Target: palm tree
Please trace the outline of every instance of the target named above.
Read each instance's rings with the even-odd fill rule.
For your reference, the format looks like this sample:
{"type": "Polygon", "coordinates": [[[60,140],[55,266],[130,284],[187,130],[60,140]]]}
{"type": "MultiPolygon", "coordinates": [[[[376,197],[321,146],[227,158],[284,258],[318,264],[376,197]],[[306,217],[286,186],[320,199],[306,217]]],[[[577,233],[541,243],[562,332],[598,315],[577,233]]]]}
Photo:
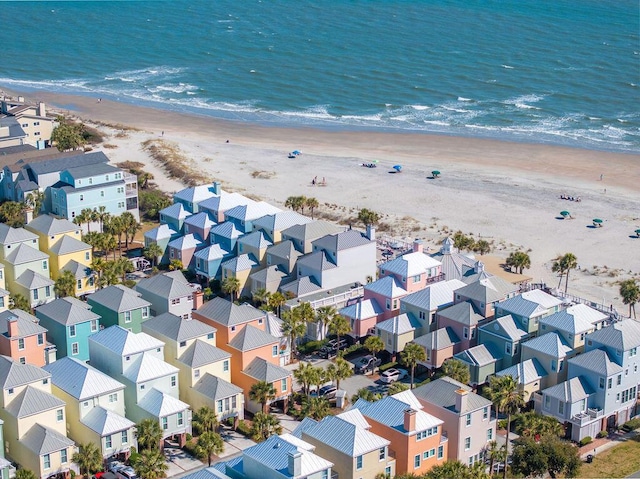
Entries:
{"type": "Polygon", "coordinates": [[[282,333],[286,335],[290,338],[293,356],[295,357],[297,350],[297,338],[304,336],[306,332],[306,325],[303,321],[300,315],[300,309],[299,307],[282,314],[282,326],[281,324],[282,333]]]}
{"type": "Polygon", "coordinates": [[[510,254],[506,260],[506,264],[510,270],[515,267],[519,274],[522,274],[524,269],[527,269],[531,267],[531,262],[530,258],[528,254],[522,251],[517,251],[510,254]]]}
{"type": "Polygon", "coordinates": [[[85,444],[79,444],[79,448],[78,452],[74,453],[71,460],[78,465],[81,474],[85,476],[89,476],[92,474],[101,470],[103,466],[103,458],[100,450],[93,441],[85,444]]]}
{"type": "Polygon", "coordinates": [[[226,294],[230,294],[231,302],[233,302],[236,294],[240,291],[240,281],[234,276],[229,276],[223,280],[221,287],[222,291],[226,294]]]}
{"type": "Polygon", "coordinates": [[[295,211],[301,210],[303,213],[306,202],[306,196],[289,196],[285,202],[285,207],[290,208],[295,211]]]}
{"type": "Polygon", "coordinates": [[[37,479],[37,478],[36,474],[32,471],[28,469],[20,468],[21,469],[17,469],[15,475],[15,479],[37,479]]]}
{"type": "Polygon", "coordinates": [[[97,284],[100,289],[102,286],[102,274],[106,267],[107,262],[103,258],[99,257],[94,257],[92,262],[90,266],[91,270],[97,273],[97,284]]]}
{"type": "Polygon", "coordinates": [[[149,186],[149,182],[154,179],[154,175],[148,172],[144,171],[137,175],[138,183],[138,184],[141,189],[145,189],[149,186]]]}
{"type": "Polygon", "coordinates": [[[275,312],[277,316],[281,316],[281,307],[286,303],[286,299],[284,295],[280,291],[276,291],[269,296],[267,304],[269,309],[275,312]]]}
{"type": "Polygon", "coordinates": [[[121,213],[120,217],[123,225],[123,232],[125,235],[125,247],[128,251],[129,243],[132,242],[137,232],[141,227],[139,223],[136,220],[132,213],[128,212],[121,213]]]}
{"type": "Polygon", "coordinates": [[[39,190],[35,190],[27,194],[25,198],[25,202],[29,207],[33,209],[34,217],[38,216],[42,210],[42,206],[44,202],[45,196],[43,192],[39,190]]]}
{"type": "Polygon", "coordinates": [[[267,411],[267,406],[270,401],[274,399],[276,395],[276,391],[272,384],[264,381],[260,381],[253,384],[249,392],[249,398],[253,401],[260,403],[262,407],[262,412],[266,414],[268,410],[267,411]]]}
{"type": "Polygon", "coordinates": [[[72,272],[68,270],[63,270],[60,274],[56,280],[54,286],[54,290],[58,298],[71,297],[75,297],[76,285],[77,281],[75,276],[72,272]]]}
{"type": "Polygon", "coordinates": [[[180,259],[172,259],[170,261],[168,269],[171,271],[179,271],[183,269],[184,269],[184,265],[180,259]]]}
{"type": "Polygon", "coordinates": [[[371,335],[367,338],[364,343],[364,347],[376,358],[376,354],[384,349],[384,343],[380,337],[371,335]]]}
{"type": "Polygon", "coordinates": [[[496,462],[505,462],[505,451],[504,446],[499,446],[495,440],[489,442],[485,448],[486,456],[488,456],[490,462],[489,467],[490,474],[494,473],[493,472],[493,467],[496,462]]]}
{"type": "Polygon", "coordinates": [[[355,403],[358,399],[362,399],[369,402],[374,402],[381,399],[381,395],[372,391],[366,387],[358,389],[358,391],[351,398],[351,403],[355,403]]]}
{"type": "Polygon", "coordinates": [[[139,449],[148,450],[159,450],[160,446],[160,441],[162,440],[163,432],[157,420],[151,419],[144,419],[136,425],[136,432],[139,449]]]}
{"type": "Polygon", "coordinates": [[[211,467],[212,460],[212,456],[222,453],[224,449],[224,443],[220,435],[211,431],[206,431],[199,436],[196,444],[195,451],[198,457],[207,459],[209,467],[211,467]]]}
{"type": "Polygon", "coordinates": [[[302,389],[304,394],[308,396],[310,391],[310,386],[312,382],[313,378],[313,370],[314,368],[311,363],[301,361],[298,366],[293,372],[293,377],[298,383],[302,385],[302,389]]]}
{"type": "Polygon", "coordinates": [[[112,251],[113,255],[113,259],[115,262],[116,256],[116,249],[119,249],[119,243],[113,235],[109,234],[104,236],[104,239],[105,255],[107,251],[112,251]]]}
{"type": "MultiPolygon", "coordinates": [[[[491,384],[492,390],[491,395],[493,399],[497,404],[498,410],[507,415],[506,446],[505,457],[508,458],[509,435],[510,431],[511,416],[517,412],[525,404],[523,394],[519,387],[518,381],[510,375],[506,375],[491,384]]],[[[506,466],[502,477],[506,478],[506,466]]]]}
{"type": "Polygon", "coordinates": [[[419,345],[415,343],[407,343],[404,349],[401,353],[401,357],[403,364],[410,368],[410,374],[411,382],[410,380],[411,390],[414,386],[414,380],[415,368],[420,361],[426,361],[426,354],[424,349],[419,345]]]}
{"type": "Polygon", "coordinates": [[[262,412],[259,412],[254,415],[251,431],[252,439],[257,442],[261,442],[273,435],[282,433],[282,427],[276,417],[270,414],[266,414],[262,412]]]}
{"type": "Polygon", "coordinates": [[[10,301],[11,309],[17,309],[31,313],[31,305],[30,301],[26,297],[19,293],[10,296],[10,301]]]}
{"type": "Polygon", "coordinates": [[[637,279],[629,279],[621,282],[619,292],[622,298],[624,304],[629,304],[629,316],[630,318],[633,310],[633,316],[636,317],[635,304],[640,301],[640,288],[636,280],[637,279]]]}
{"type": "Polygon", "coordinates": [[[254,306],[259,307],[268,302],[269,297],[271,293],[265,288],[260,288],[254,292],[252,296],[253,296],[254,306]]]}
{"type": "Polygon", "coordinates": [[[88,216],[85,209],[80,212],[73,218],[72,222],[82,228],[83,224],[87,223],[88,228],[88,232],[91,232],[89,223],[88,216]]]}
{"type": "Polygon", "coordinates": [[[305,301],[300,304],[296,309],[298,313],[300,320],[306,325],[315,321],[315,312],[309,301],[305,301]]]}
{"type": "Polygon", "coordinates": [[[443,364],[443,373],[447,376],[459,382],[464,384],[468,384],[470,380],[470,372],[468,366],[460,360],[454,358],[450,358],[445,360],[443,364]]]}
{"type": "Polygon", "coordinates": [[[117,263],[114,261],[106,261],[103,269],[102,273],[99,278],[99,287],[101,288],[107,286],[118,284],[120,281],[120,275],[121,273],[117,263]]]}
{"type": "Polygon", "coordinates": [[[336,361],[332,363],[327,366],[326,373],[327,377],[333,381],[336,381],[336,385],[337,389],[340,389],[340,381],[348,378],[353,375],[353,366],[349,362],[344,359],[340,357],[336,359],[336,361]]]}
{"type": "Polygon", "coordinates": [[[133,467],[137,476],[141,479],[158,479],[165,478],[168,467],[163,453],[158,450],[144,450],[138,455],[133,464],[133,467]]]}
{"type": "Polygon", "coordinates": [[[476,242],[475,242],[472,247],[473,251],[478,253],[482,255],[488,254],[491,250],[491,245],[485,240],[480,240],[476,242]]]}
{"type": "Polygon", "coordinates": [[[559,273],[560,278],[558,288],[560,288],[563,276],[566,275],[565,290],[565,295],[568,288],[569,273],[571,269],[575,269],[577,266],[577,259],[575,255],[571,253],[567,253],[563,255],[556,258],[552,266],[552,271],[559,273]]]}
{"type": "Polygon", "coordinates": [[[392,396],[399,393],[404,391],[409,390],[409,386],[401,382],[395,382],[391,384],[387,390],[387,394],[388,396],[392,396]]]}
{"type": "Polygon", "coordinates": [[[326,330],[327,326],[337,314],[337,309],[333,306],[322,306],[317,309],[316,314],[315,320],[318,325],[318,330],[320,333],[318,339],[324,339],[326,335],[326,330]]]}
{"type": "Polygon", "coordinates": [[[362,222],[366,227],[371,226],[377,224],[380,219],[380,216],[377,212],[364,208],[359,211],[358,216],[358,221],[362,222]]]}
{"type": "Polygon", "coordinates": [[[163,256],[164,252],[163,250],[157,243],[153,242],[146,247],[144,251],[144,256],[148,259],[152,261],[152,266],[157,266],[159,259],[163,256]]]}
{"type": "Polygon", "coordinates": [[[329,415],[331,407],[329,401],[324,397],[308,397],[304,398],[303,403],[302,412],[305,417],[310,417],[316,420],[320,420],[329,415]]]}
{"type": "Polygon", "coordinates": [[[126,275],[135,271],[135,268],[132,262],[128,258],[122,257],[116,260],[114,266],[116,270],[121,277],[121,281],[123,284],[126,280],[126,275]]]}
{"type": "Polygon", "coordinates": [[[516,426],[516,430],[522,437],[537,438],[550,435],[560,436],[564,433],[564,429],[560,423],[554,418],[550,416],[542,416],[534,411],[530,411],[519,415],[516,426]]]}
{"type": "Polygon", "coordinates": [[[319,203],[317,199],[312,197],[313,198],[307,198],[305,204],[307,208],[309,208],[311,214],[311,218],[314,219],[314,215],[313,214],[315,209],[319,207],[319,203]]]}
{"type": "MultiPolygon", "coordinates": [[[[340,341],[340,337],[352,331],[351,325],[347,319],[343,315],[336,314],[331,320],[328,327],[329,332],[336,335],[338,347],[339,348],[340,341]]],[[[338,350],[338,355],[340,355],[342,351],[338,350]]]]}
{"type": "Polygon", "coordinates": [[[99,224],[101,234],[103,231],[104,233],[104,226],[105,222],[107,222],[110,217],[110,213],[107,212],[105,206],[99,206],[97,210],[95,215],[99,224]]]}
{"type": "Polygon", "coordinates": [[[193,427],[201,434],[207,432],[215,432],[218,425],[218,420],[217,415],[214,410],[207,406],[202,406],[193,414],[192,423],[193,427]]]}
{"type": "Polygon", "coordinates": [[[0,205],[0,221],[7,224],[9,226],[17,228],[22,227],[24,224],[25,218],[24,214],[26,206],[25,204],[20,202],[6,201],[0,205]]]}

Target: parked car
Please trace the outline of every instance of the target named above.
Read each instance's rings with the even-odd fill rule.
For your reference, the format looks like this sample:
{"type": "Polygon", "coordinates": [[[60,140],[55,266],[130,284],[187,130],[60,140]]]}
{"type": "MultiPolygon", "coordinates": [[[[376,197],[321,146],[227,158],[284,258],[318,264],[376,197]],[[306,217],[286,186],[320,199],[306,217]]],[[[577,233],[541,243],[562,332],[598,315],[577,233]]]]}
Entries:
{"type": "Polygon", "coordinates": [[[333,399],[336,397],[337,389],[335,386],[331,385],[327,385],[322,387],[318,390],[318,395],[319,397],[323,397],[329,400],[333,399]]]}
{"type": "Polygon", "coordinates": [[[108,464],[108,471],[114,473],[115,473],[120,469],[121,469],[127,466],[126,465],[119,461],[114,461],[108,464]]]}
{"type": "Polygon", "coordinates": [[[343,349],[347,347],[347,341],[342,338],[339,342],[335,339],[329,341],[326,345],[321,348],[318,353],[319,357],[326,359],[328,359],[336,356],[339,350],[343,349]]]}
{"type": "Polygon", "coordinates": [[[355,374],[362,374],[368,371],[372,371],[381,364],[381,360],[371,355],[367,355],[358,359],[354,364],[355,374]]]}
{"type": "Polygon", "coordinates": [[[403,369],[391,368],[381,374],[380,381],[384,383],[388,383],[389,384],[403,379],[407,377],[408,375],[407,371],[403,369]]]}
{"type": "Polygon", "coordinates": [[[115,473],[118,478],[121,479],[137,479],[137,476],[133,468],[129,466],[127,466],[117,470],[115,473]]]}

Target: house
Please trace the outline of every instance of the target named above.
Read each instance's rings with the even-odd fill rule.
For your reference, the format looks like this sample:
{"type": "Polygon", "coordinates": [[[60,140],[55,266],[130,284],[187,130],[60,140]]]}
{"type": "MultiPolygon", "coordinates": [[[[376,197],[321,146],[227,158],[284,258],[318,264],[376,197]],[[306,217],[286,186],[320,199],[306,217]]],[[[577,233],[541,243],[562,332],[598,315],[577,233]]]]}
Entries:
{"type": "MultiPolygon", "coordinates": [[[[31,308],[51,301],[55,298],[54,291],[54,281],[50,279],[46,276],[30,269],[28,269],[14,280],[12,289],[13,294],[20,294],[26,298],[30,303],[31,308]]],[[[43,259],[42,264],[45,264],[43,259]]]]}
{"type": "Polygon", "coordinates": [[[32,146],[24,143],[27,139],[27,135],[19,121],[12,117],[0,116],[0,150],[4,150],[24,146],[32,146]]]}
{"type": "Polygon", "coordinates": [[[224,222],[215,226],[210,229],[209,241],[212,245],[217,244],[224,250],[234,254],[236,253],[236,245],[237,241],[243,234],[240,230],[236,228],[235,224],[230,222],[224,222]]]}
{"type": "Polygon", "coordinates": [[[125,417],[124,385],[98,370],[81,361],[67,356],[46,366],[44,370],[51,374],[52,390],[53,394],[65,402],[66,406],[69,435],[74,441],[83,444],[91,442],[98,445],[104,461],[114,458],[122,460],[128,459],[132,448],[137,448],[137,441],[135,431],[135,423],[125,417]]]}
{"type": "Polygon", "coordinates": [[[494,305],[499,302],[512,297],[516,294],[518,287],[497,276],[493,276],[480,279],[460,288],[455,291],[455,303],[468,301],[472,303],[476,311],[485,318],[490,318],[494,316],[494,305]]]}
{"type": "Polygon", "coordinates": [[[310,223],[314,220],[310,218],[294,211],[281,211],[264,216],[253,221],[253,225],[254,231],[260,230],[264,232],[272,243],[275,244],[282,241],[282,232],[288,228],[297,225],[301,225],[310,223]]]}
{"type": "Polygon", "coordinates": [[[364,300],[372,300],[384,308],[384,312],[377,317],[377,321],[383,321],[398,315],[399,313],[401,299],[407,295],[407,291],[402,286],[399,280],[393,275],[389,275],[372,282],[364,285],[364,300]]]}
{"type": "Polygon", "coordinates": [[[131,213],[139,221],[137,176],[126,172],[121,169],[106,163],[97,163],[95,164],[78,166],[67,168],[60,172],[59,181],[51,185],[51,210],[46,211],[71,220],[84,209],[97,210],[100,206],[105,207],[105,211],[113,216],[118,216],[125,212],[131,213]]]}
{"type": "Polygon", "coordinates": [[[195,271],[196,275],[203,277],[208,281],[221,278],[221,266],[222,262],[231,257],[231,252],[224,250],[219,244],[213,244],[197,251],[194,253],[195,263],[195,271]]]}
{"type": "Polygon", "coordinates": [[[80,241],[82,240],[82,232],[79,226],[66,219],[57,217],[47,214],[42,214],[37,216],[25,225],[24,229],[33,233],[38,236],[38,243],[41,251],[48,253],[51,248],[55,244],[65,236],[69,236],[80,241]]]}
{"type": "Polygon", "coordinates": [[[454,331],[461,341],[459,345],[460,350],[468,349],[478,344],[478,328],[485,318],[479,314],[471,302],[460,302],[439,311],[436,314],[436,320],[438,328],[449,327],[454,331]]]}
{"type": "Polygon", "coordinates": [[[523,362],[530,359],[536,358],[547,372],[546,382],[548,386],[554,385],[567,379],[566,361],[576,354],[567,343],[555,332],[550,332],[529,340],[522,343],[522,350],[521,357],[523,362]]]}
{"type": "Polygon", "coordinates": [[[175,203],[159,211],[160,223],[166,225],[172,229],[180,233],[183,233],[184,220],[192,214],[180,203],[175,203]]]}
{"type": "Polygon", "coordinates": [[[179,203],[190,213],[195,214],[199,212],[199,204],[204,201],[215,197],[219,197],[222,193],[219,182],[212,182],[214,183],[185,188],[174,194],[173,199],[174,203],[179,203]]]}
{"type": "MultiPolygon", "coordinates": [[[[189,396],[190,401],[189,404],[196,410],[204,406],[210,407],[216,414],[218,421],[222,421],[233,418],[235,426],[237,427],[237,422],[244,419],[245,403],[243,389],[222,378],[209,373],[203,373],[192,386],[189,396]]],[[[184,362],[195,371],[198,363],[187,361],[192,358],[190,357],[184,362]]]]}
{"type": "Polygon", "coordinates": [[[425,288],[429,284],[444,280],[445,276],[442,272],[442,265],[439,261],[428,255],[424,251],[422,241],[418,240],[413,243],[413,248],[412,252],[404,254],[390,261],[383,263],[379,268],[380,277],[393,276],[406,291],[410,294],[425,288]]]}
{"type": "Polygon", "coordinates": [[[101,289],[92,294],[87,297],[87,304],[92,307],[92,311],[101,317],[100,324],[106,328],[117,325],[136,333],[142,332],[142,323],[150,318],[150,313],[151,303],[142,298],[142,294],[123,285],[118,284],[109,286],[101,289]]]}
{"type": "Polygon", "coordinates": [[[291,371],[271,362],[267,359],[257,356],[239,373],[233,377],[236,384],[243,388],[245,395],[245,405],[246,409],[254,413],[261,410],[261,405],[250,400],[249,396],[249,392],[252,386],[259,382],[265,382],[271,384],[275,392],[274,397],[268,402],[267,406],[275,405],[279,405],[283,410],[287,410],[289,399],[293,391],[293,380],[291,371]]]}
{"type": "Polygon", "coordinates": [[[383,314],[384,310],[375,299],[363,300],[359,299],[356,303],[347,306],[339,310],[339,314],[345,317],[350,323],[352,330],[350,334],[356,339],[367,335],[374,331],[379,316],[383,314]]]}
{"type": "Polygon", "coordinates": [[[223,349],[246,325],[251,325],[264,331],[266,319],[266,313],[246,303],[237,305],[224,298],[215,297],[193,312],[193,318],[203,322],[212,326],[216,329],[217,342],[223,349]]]}
{"type": "Polygon", "coordinates": [[[210,230],[216,223],[212,221],[206,212],[201,212],[199,213],[195,213],[185,219],[183,229],[185,235],[191,234],[201,239],[207,240],[209,237],[210,230]]]}
{"type": "Polygon", "coordinates": [[[88,337],[98,331],[100,324],[100,316],[92,311],[92,306],[73,297],[64,297],[40,306],[34,311],[42,326],[46,327],[48,340],[55,345],[58,352],[58,357],[69,356],[84,362],[89,360],[88,337]]]}
{"type": "Polygon", "coordinates": [[[273,435],[263,442],[243,450],[240,456],[228,461],[216,463],[214,467],[185,476],[184,479],[310,479],[327,479],[331,477],[333,464],[315,453],[313,445],[306,442],[289,434],[273,435]]]}
{"type": "Polygon", "coordinates": [[[195,261],[194,256],[195,252],[202,248],[205,244],[201,238],[195,234],[186,234],[173,240],[168,243],[169,261],[177,260],[180,261],[184,269],[193,269],[195,265],[195,261]]]}
{"type": "Polygon", "coordinates": [[[441,270],[447,280],[459,280],[467,283],[466,279],[469,272],[474,270],[476,261],[472,254],[461,254],[458,249],[454,247],[454,241],[448,236],[443,242],[441,249],[438,252],[430,255],[441,263],[441,270]]]}
{"type": "Polygon", "coordinates": [[[181,271],[174,271],[172,272],[164,273],[140,280],[135,287],[135,290],[141,294],[142,298],[151,303],[151,315],[156,316],[168,312],[184,318],[190,318],[192,309],[194,308],[194,289],[187,281],[181,271]]]}
{"type": "Polygon", "coordinates": [[[267,266],[277,266],[288,275],[292,275],[295,277],[296,270],[295,266],[298,258],[302,255],[295,247],[293,242],[290,240],[284,240],[267,248],[266,255],[266,262],[267,266]]]}
{"type": "Polygon", "coordinates": [[[240,297],[245,296],[249,296],[251,293],[251,283],[249,280],[250,275],[257,270],[260,266],[258,259],[252,254],[242,254],[222,262],[220,267],[222,280],[234,277],[239,281],[239,289],[238,294],[240,297]]]}
{"type": "Polygon", "coordinates": [[[0,355],[9,357],[21,364],[30,364],[41,368],[51,360],[55,361],[55,350],[46,343],[46,336],[47,330],[39,324],[39,320],[30,314],[18,309],[6,310],[0,313],[0,355]]]}
{"type": "Polygon", "coordinates": [[[442,377],[413,390],[413,393],[423,407],[425,412],[439,418],[443,421],[443,428],[448,438],[448,460],[458,460],[465,464],[471,465],[479,461],[484,461],[486,448],[489,442],[495,440],[497,429],[497,420],[491,413],[491,401],[475,393],[467,386],[448,377],[442,377]]]}
{"type": "Polygon", "coordinates": [[[478,343],[483,344],[491,344],[496,351],[500,351],[502,355],[502,367],[507,368],[520,362],[521,352],[521,343],[531,338],[532,334],[521,328],[520,323],[515,321],[511,315],[500,317],[482,325],[478,329],[478,343]]]}
{"type": "Polygon", "coordinates": [[[4,423],[0,418],[0,479],[10,479],[10,476],[15,478],[15,467],[7,460],[5,456],[4,431],[4,423]]]}
{"type": "Polygon", "coordinates": [[[8,458],[34,473],[37,478],[45,479],[54,476],[69,479],[71,475],[70,470],[76,467],[70,462],[76,450],[74,442],[66,436],[67,422],[64,402],[51,393],[51,374],[41,368],[28,364],[21,364],[6,356],[0,356],[0,383],[2,387],[2,402],[0,406],[0,417],[4,422],[5,451],[8,458]]]}
{"type": "Polygon", "coordinates": [[[345,229],[335,224],[319,220],[308,223],[291,226],[281,231],[282,241],[290,240],[296,249],[302,254],[307,254],[314,251],[313,242],[328,235],[337,234],[345,229]]]}
{"type": "Polygon", "coordinates": [[[378,323],[375,328],[375,334],[381,338],[385,346],[385,350],[394,356],[404,350],[406,344],[414,340],[416,330],[420,328],[420,323],[411,316],[405,313],[378,323]]]}
{"type": "Polygon", "coordinates": [[[458,348],[456,347],[461,341],[451,327],[445,327],[415,338],[413,342],[422,347],[425,351],[426,360],[419,363],[431,371],[440,368],[447,359],[452,358],[458,348]]]}
{"type": "Polygon", "coordinates": [[[521,328],[525,330],[529,333],[534,333],[538,331],[539,321],[545,317],[558,312],[562,304],[561,300],[539,289],[534,289],[495,304],[495,317],[510,315],[519,323],[521,328]]]}
{"type": "Polygon", "coordinates": [[[410,390],[393,396],[389,396],[374,402],[370,402],[360,399],[353,405],[352,409],[358,409],[371,427],[371,432],[390,441],[390,453],[396,460],[396,474],[412,474],[420,475],[430,470],[433,466],[441,464],[446,461],[448,453],[448,442],[447,437],[443,432],[443,421],[427,412],[410,390]]]}
{"type": "Polygon", "coordinates": [[[546,380],[547,372],[541,364],[535,357],[518,363],[496,372],[496,376],[501,377],[510,376],[516,380],[520,391],[522,391],[525,402],[532,401],[535,393],[547,387],[547,382],[546,380]]]}
{"type": "Polygon", "coordinates": [[[4,260],[21,245],[27,245],[37,250],[39,249],[39,239],[37,235],[23,228],[14,228],[0,222],[0,260],[4,260]]]}
{"type": "MultiPolygon", "coordinates": [[[[23,134],[18,137],[11,135],[13,141],[2,142],[4,147],[9,146],[28,144],[42,148],[50,145],[51,134],[54,128],[55,122],[55,118],[47,116],[47,110],[44,102],[39,102],[35,105],[25,103],[23,98],[19,97],[18,101],[12,100],[5,97],[0,104],[0,112],[5,119],[12,120],[16,123],[23,134]]],[[[1,138],[6,135],[0,135],[1,138]]]]}
{"type": "Polygon", "coordinates": [[[252,200],[238,193],[231,193],[220,190],[217,196],[213,196],[199,202],[198,207],[199,212],[203,211],[207,213],[212,221],[219,224],[225,222],[225,212],[238,206],[249,204],[252,200]]]}
{"type": "Polygon", "coordinates": [[[191,433],[191,418],[189,405],[179,400],[179,370],[164,361],[164,343],[145,333],[133,333],[119,326],[113,326],[100,331],[89,338],[90,363],[94,367],[126,386],[124,396],[126,417],[135,423],[148,418],[157,420],[163,432],[163,439],[174,438],[180,444],[184,445],[187,433],[191,433]]]}
{"type": "Polygon", "coordinates": [[[465,350],[465,349],[453,356],[469,367],[470,375],[470,380],[469,384],[473,386],[477,386],[488,382],[489,377],[501,369],[501,354],[490,344],[482,344],[465,350]]]}
{"type": "Polygon", "coordinates": [[[261,264],[266,264],[266,252],[268,247],[273,245],[273,242],[269,240],[265,233],[260,230],[258,230],[251,233],[246,234],[239,238],[237,242],[238,250],[238,255],[248,254],[252,256],[261,264]]]}
{"type": "Polygon", "coordinates": [[[400,300],[400,312],[412,314],[421,324],[420,335],[433,331],[437,329],[436,316],[437,311],[453,304],[454,300],[454,291],[466,285],[458,279],[453,279],[434,283],[416,292],[409,294],[400,300]]]}
{"type": "Polygon", "coordinates": [[[68,270],[72,272],[76,281],[75,288],[75,295],[82,296],[92,293],[96,290],[95,279],[95,275],[91,268],[92,260],[92,246],[68,235],[63,235],[61,239],[51,246],[48,251],[50,257],[51,269],[51,276],[54,280],[60,277],[61,272],[68,270]]]}
{"type": "Polygon", "coordinates": [[[5,278],[4,265],[0,262],[0,312],[5,311],[9,308],[10,302],[9,303],[10,297],[10,292],[6,288],[5,278]]]}
{"type": "Polygon", "coordinates": [[[226,210],[224,213],[224,217],[225,221],[233,223],[236,228],[244,234],[247,234],[253,231],[253,222],[265,216],[280,212],[280,209],[263,201],[255,201],[251,200],[246,203],[226,210]]]}
{"type": "Polygon", "coordinates": [[[254,292],[264,289],[270,293],[274,293],[280,289],[286,282],[289,277],[287,272],[278,265],[272,265],[263,268],[250,274],[249,278],[250,290],[254,292]]]}
{"type": "Polygon", "coordinates": [[[341,479],[374,479],[381,474],[390,477],[395,477],[395,460],[389,453],[390,441],[370,431],[371,426],[366,419],[357,408],[334,416],[328,416],[320,421],[316,421],[310,418],[305,418],[299,426],[291,434],[314,446],[317,454],[333,463],[333,470],[341,479]]]}
{"type": "Polygon", "coordinates": [[[585,340],[586,335],[604,327],[609,320],[608,316],[582,303],[578,303],[558,312],[540,319],[539,334],[556,331],[577,354],[584,350],[585,340]]]}
{"type": "Polygon", "coordinates": [[[26,243],[19,243],[2,261],[5,267],[6,284],[9,290],[12,294],[21,294],[27,298],[33,307],[53,300],[53,288],[54,282],[49,279],[50,271],[49,255],[30,245],[26,243]]]}
{"type": "Polygon", "coordinates": [[[159,259],[160,264],[165,264],[169,263],[169,257],[168,246],[171,241],[176,239],[180,236],[180,232],[167,224],[160,224],[160,225],[144,233],[144,238],[145,248],[147,248],[154,243],[158,245],[164,253],[159,259]]]}

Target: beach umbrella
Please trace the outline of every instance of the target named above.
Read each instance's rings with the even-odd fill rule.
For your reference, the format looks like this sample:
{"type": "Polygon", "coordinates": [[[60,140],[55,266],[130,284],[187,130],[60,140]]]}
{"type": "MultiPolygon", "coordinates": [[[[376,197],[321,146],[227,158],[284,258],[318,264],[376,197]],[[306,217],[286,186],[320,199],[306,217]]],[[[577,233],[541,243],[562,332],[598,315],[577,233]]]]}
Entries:
{"type": "Polygon", "coordinates": [[[603,223],[603,220],[598,218],[595,218],[592,220],[593,222],[594,223],[600,224],[603,223]]]}
{"type": "Polygon", "coordinates": [[[432,171],[432,175],[433,177],[437,177],[441,174],[440,171],[436,170],[435,170],[432,171]]]}
{"type": "Polygon", "coordinates": [[[292,153],[295,155],[300,155],[301,153],[300,151],[296,150],[295,149],[292,153]]]}
{"type": "Polygon", "coordinates": [[[564,217],[570,216],[570,212],[569,212],[565,210],[566,211],[562,211],[561,210],[560,215],[564,217]]]}
{"type": "Polygon", "coordinates": [[[402,165],[394,165],[393,168],[394,169],[398,172],[400,172],[402,169],[402,165]]]}
{"type": "Polygon", "coordinates": [[[637,234],[639,238],[640,236],[640,229],[637,229],[635,230],[636,236],[637,234]]]}

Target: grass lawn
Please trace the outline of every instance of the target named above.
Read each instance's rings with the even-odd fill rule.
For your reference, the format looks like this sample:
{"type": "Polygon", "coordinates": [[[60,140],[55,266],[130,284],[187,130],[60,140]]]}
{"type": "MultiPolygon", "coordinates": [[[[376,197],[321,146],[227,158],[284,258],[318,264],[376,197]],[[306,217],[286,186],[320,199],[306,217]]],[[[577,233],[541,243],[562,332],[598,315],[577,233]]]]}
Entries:
{"type": "Polygon", "coordinates": [[[606,478],[611,477],[622,478],[640,470],[640,436],[636,435],[635,437],[607,451],[601,453],[596,456],[591,464],[583,463],[578,476],[586,478],[606,478]]]}

